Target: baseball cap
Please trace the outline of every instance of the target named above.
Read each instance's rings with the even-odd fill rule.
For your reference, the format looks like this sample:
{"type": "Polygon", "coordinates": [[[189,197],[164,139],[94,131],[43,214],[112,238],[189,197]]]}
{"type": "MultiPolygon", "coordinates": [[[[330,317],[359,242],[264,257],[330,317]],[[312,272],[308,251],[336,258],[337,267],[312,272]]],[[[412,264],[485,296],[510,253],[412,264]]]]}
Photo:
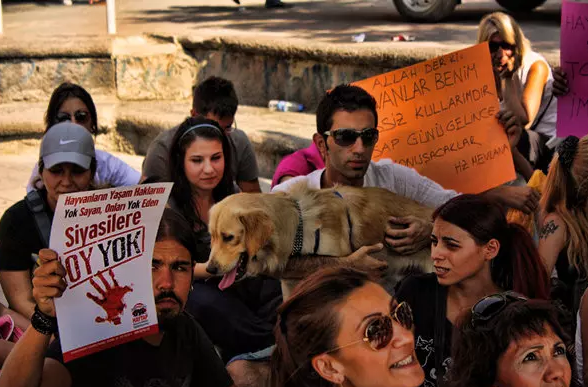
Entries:
{"type": "Polygon", "coordinates": [[[43,161],[45,168],[51,168],[56,165],[62,163],[73,163],[85,169],[89,169],[93,158],[95,158],[95,152],[94,141],[91,134],[86,128],[68,121],[51,126],[44,135],[41,144],[40,153],[40,157],[43,161]]]}

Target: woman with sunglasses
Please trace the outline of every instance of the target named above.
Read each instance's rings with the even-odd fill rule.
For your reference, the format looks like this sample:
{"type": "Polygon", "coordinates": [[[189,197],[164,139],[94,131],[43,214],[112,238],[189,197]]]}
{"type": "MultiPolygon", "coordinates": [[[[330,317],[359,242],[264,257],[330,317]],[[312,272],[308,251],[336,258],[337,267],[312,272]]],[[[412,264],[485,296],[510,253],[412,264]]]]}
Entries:
{"type": "Polygon", "coordinates": [[[36,266],[38,250],[48,247],[50,230],[54,212],[60,195],[91,190],[92,180],[96,170],[96,158],[93,138],[85,128],[69,122],[53,125],[42,138],[39,155],[38,171],[43,183],[43,189],[33,191],[37,197],[30,201],[31,195],[8,208],[0,221],[0,283],[9,303],[9,307],[29,319],[33,314],[35,305],[32,294],[31,274],[36,266]]]}
{"type": "Polygon", "coordinates": [[[506,109],[511,111],[518,117],[525,128],[513,154],[513,158],[518,171],[528,180],[531,176],[534,169],[542,169],[545,173],[553,153],[549,146],[556,138],[557,105],[552,91],[553,77],[550,67],[544,57],[533,51],[521,28],[511,16],[501,12],[496,12],[486,16],[481,20],[478,30],[478,43],[488,42],[490,49],[498,94],[502,106],[506,109]]]}
{"type": "Polygon", "coordinates": [[[413,309],[415,320],[416,353],[424,369],[428,386],[435,386],[450,364],[451,332],[460,314],[485,296],[507,290],[514,290],[529,297],[546,299],[549,294],[548,289],[549,281],[531,237],[522,226],[507,223],[504,210],[498,205],[478,195],[468,195],[457,196],[435,210],[433,217],[433,231],[431,235],[431,257],[435,269],[434,273],[409,277],[400,284],[396,294],[397,300],[408,302],[413,309]]]}
{"type": "Polygon", "coordinates": [[[489,296],[479,301],[460,318],[459,326],[454,333],[452,349],[452,362],[448,377],[447,387],[491,387],[495,386],[508,387],[534,387],[552,386],[563,387],[580,387],[574,366],[573,342],[560,324],[564,317],[561,310],[548,301],[540,300],[527,300],[519,294],[511,293],[502,293],[489,296]]]}
{"type": "Polygon", "coordinates": [[[298,284],[290,297],[278,308],[278,321],[275,329],[276,347],[272,355],[270,383],[272,387],[316,387],[320,386],[391,387],[417,387],[423,383],[423,371],[415,357],[412,313],[407,303],[399,303],[392,297],[368,274],[349,268],[339,267],[320,270],[298,284]]]}
{"type": "MultiPolygon", "coordinates": [[[[57,87],[53,92],[45,116],[45,134],[54,124],[69,121],[84,127],[95,137],[98,133],[97,111],[91,95],[82,87],[76,84],[66,82],[57,87]]],[[[97,168],[94,178],[95,187],[107,186],[116,187],[139,184],[140,173],[118,158],[105,151],[96,150],[97,168]]],[[[27,192],[42,188],[43,184],[37,171],[39,167],[35,166],[27,187],[27,192]]]]}

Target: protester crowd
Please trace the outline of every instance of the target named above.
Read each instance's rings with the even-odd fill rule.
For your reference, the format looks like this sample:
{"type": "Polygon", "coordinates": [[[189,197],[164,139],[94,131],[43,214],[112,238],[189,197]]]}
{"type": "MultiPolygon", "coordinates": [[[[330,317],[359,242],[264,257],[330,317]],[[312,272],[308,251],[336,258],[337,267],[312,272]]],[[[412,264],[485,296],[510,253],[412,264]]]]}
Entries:
{"type": "Polygon", "coordinates": [[[66,82],[55,89],[48,103],[38,162],[34,167],[25,198],[8,209],[0,221],[0,283],[9,304],[0,306],[0,386],[299,386],[427,386],[582,386],[588,357],[588,232],[588,137],[557,137],[557,97],[567,93],[566,73],[552,68],[535,52],[514,19],[500,12],[485,16],[479,26],[478,42],[488,42],[501,110],[497,117],[509,140],[518,180],[475,195],[450,190],[410,168],[386,159],[372,161],[379,121],[375,98],[360,87],[343,84],[325,93],[316,111],[316,130],[310,146],[282,159],[272,180],[272,192],[287,192],[301,182],[317,189],[343,185],[384,188],[434,209],[432,219],[424,220],[411,216],[391,218],[380,246],[356,246],[356,258],[388,251],[407,256],[430,246],[433,272],[427,273],[417,267],[407,267],[393,284],[360,264],[334,263],[322,266],[286,291],[278,278],[248,277],[221,291],[221,278],[206,271],[212,238],[208,229],[211,207],[237,192],[261,193],[258,168],[252,143],[234,123],[239,101],[231,81],[213,76],[195,86],[188,118],[158,136],[150,145],[140,173],[109,153],[94,148],[99,116],[91,96],[82,86],[66,82]],[[66,289],[66,270],[49,246],[49,235],[59,195],[91,189],[173,181],[171,196],[158,228],[152,262],[152,282],[160,332],[64,364],[54,302],[66,289]],[[508,221],[507,211],[516,210],[533,217],[536,227],[527,228],[508,221]],[[541,192],[525,184],[537,173],[546,173],[541,192]]]}

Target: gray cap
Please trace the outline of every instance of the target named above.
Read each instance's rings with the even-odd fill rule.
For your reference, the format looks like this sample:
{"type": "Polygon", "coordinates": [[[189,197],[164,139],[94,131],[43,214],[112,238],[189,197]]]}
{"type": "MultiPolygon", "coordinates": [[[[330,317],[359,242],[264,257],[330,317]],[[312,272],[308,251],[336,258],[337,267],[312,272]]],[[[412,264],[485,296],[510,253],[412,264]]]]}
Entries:
{"type": "Polygon", "coordinates": [[[85,169],[90,169],[91,161],[95,156],[94,141],[89,131],[85,128],[69,121],[66,121],[52,126],[44,135],[41,143],[40,154],[45,168],[51,168],[56,165],[62,163],[73,163],[85,169]]]}

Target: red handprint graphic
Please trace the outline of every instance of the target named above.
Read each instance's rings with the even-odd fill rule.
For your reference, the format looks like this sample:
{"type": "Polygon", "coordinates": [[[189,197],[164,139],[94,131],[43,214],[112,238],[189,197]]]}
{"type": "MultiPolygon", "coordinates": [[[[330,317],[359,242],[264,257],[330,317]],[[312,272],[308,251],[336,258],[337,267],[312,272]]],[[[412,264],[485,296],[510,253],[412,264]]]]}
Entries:
{"type": "Polygon", "coordinates": [[[104,291],[92,277],[89,281],[102,297],[102,299],[89,292],[85,295],[105,310],[107,314],[106,318],[98,316],[94,319],[97,323],[106,322],[110,322],[118,326],[121,322],[121,316],[127,305],[122,301],[126,293],[132,292],[132,288],[128,286],[121,287],[118,283],[114,276],[112,269],[111,268],[108,272],[113,284],[114,285],[109,284],[104,276],[104,272],[100,273],[96,276],[100,279],[104,286],[104,291]]]}

